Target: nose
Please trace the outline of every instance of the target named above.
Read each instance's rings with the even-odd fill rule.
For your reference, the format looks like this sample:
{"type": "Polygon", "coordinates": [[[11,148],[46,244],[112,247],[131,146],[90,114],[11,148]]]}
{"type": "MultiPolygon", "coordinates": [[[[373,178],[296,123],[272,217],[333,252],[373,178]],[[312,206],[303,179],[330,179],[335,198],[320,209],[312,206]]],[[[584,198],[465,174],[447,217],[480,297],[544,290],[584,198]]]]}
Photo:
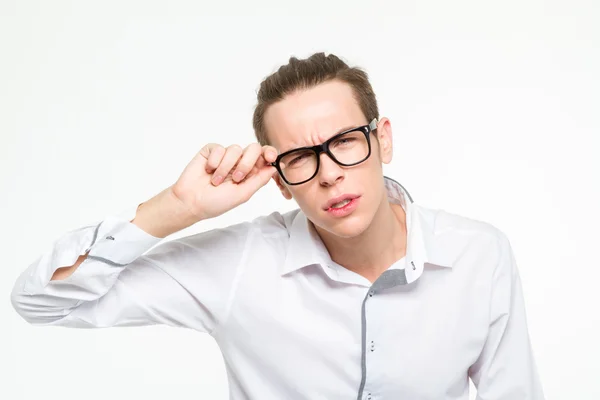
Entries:
{"type": "Polygon", "coordinates": [[[338,165],[333,159],[331,159],[327,153],[324,152],[320,154],[320,162],[318,174],[318,178],[321,185],[326,186],[331,186],[335,184],[344,179],[345,171],[342,166],[338,165]]]}

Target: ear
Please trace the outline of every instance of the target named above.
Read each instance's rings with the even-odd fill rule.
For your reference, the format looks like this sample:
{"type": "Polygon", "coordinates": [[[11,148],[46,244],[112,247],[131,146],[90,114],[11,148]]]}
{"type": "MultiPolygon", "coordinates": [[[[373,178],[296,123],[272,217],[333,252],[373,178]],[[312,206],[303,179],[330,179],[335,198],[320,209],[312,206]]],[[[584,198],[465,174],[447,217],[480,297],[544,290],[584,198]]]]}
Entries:
{"type": "Polygon", "coordinates": [[[393,155],[393,149],[392,132],[391,123],[388,118],[383,117],[379,121],[377,125],[377,129],[375,133],[378,139],[379,151],[380,156],[383,163],[388,164],[391,162],[393,155]]]}
{"type": "Polygon", "coordinates": [[[282,179],[280,175],[277,173],[273,174],[273,179],[277,185],[281,192],[284,197],[288,200],[292,199],[292,195],[285,183],[282,179]]]}

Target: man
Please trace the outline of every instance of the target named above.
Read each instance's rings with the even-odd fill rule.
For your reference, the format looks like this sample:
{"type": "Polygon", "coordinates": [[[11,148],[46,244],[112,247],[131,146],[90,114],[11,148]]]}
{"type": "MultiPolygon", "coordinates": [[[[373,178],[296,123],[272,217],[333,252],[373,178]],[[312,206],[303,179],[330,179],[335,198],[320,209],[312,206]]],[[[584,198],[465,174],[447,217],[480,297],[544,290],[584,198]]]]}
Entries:
{"type": "Polygon", "coordinates": [[[246,147],[207,144],[192,160],[175,183],[125,216],[110,216],[99,224],[67,233],[19,277],[12,294],[13,307],[30,323],[84,328],[160,324],[190,328],[211,334],[220,346],[226,364],[232,399],[467,399],[469,376],[477,386],[479,399],[543,399],[529,340],[520,279],[509,241],[503,233],[490,224],[417,205],[398,182],[382,175],[382,164],[392,161],[392,127],[388,118],[380,118],[375,96],[364,71],[349,67],[336,56],[318,53],[302,61],[295,58],[261,83],[253,125],[258,142],[246,147]],[[202,220],[215,217],[250,199],[272,177],[286,199],[294,199],[300,208],[282,215],[278,212],[221,229],[211,230],[151,247],[169,235],[202,220]]]}

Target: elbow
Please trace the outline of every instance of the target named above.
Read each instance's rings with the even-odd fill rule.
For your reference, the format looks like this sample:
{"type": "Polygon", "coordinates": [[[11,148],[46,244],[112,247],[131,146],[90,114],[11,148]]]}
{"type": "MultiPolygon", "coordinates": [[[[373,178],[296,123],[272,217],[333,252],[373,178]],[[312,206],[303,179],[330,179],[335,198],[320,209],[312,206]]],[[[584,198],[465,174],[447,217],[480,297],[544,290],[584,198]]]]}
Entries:
{"type": "Polygon", "coordinates": [[[11,304],[16,313],[29,323],[33,324],[35,321],[34,313],[31,306],[30,301],[26,298],[30,295],[23,291],[22,285],[17,282],[14,287],[10,295],[11,304]]]}
{"type": "Polygon", "coordinates": [[[19,316],[20,316],[27,322],[32,324],[36,323],[36,315],[37,313],[35,304],[34,295],[30,294],[26,289],[28,280],[31,278],[29,271],[25,270],[20,274],[15,283],[10,294],[10,300],[13,308],[19,316]]]}
{"type": "Polygon", "coordinates": [[[64,317],[56,308],[45,305],[40,301],[45,295],[34,295],[29,293],[24,290],[23,283],[18,281],[13,288],[10,295],[10,300],[13,308],[20,317],[31,325],[46,325],[59,320],[64,317]]]}

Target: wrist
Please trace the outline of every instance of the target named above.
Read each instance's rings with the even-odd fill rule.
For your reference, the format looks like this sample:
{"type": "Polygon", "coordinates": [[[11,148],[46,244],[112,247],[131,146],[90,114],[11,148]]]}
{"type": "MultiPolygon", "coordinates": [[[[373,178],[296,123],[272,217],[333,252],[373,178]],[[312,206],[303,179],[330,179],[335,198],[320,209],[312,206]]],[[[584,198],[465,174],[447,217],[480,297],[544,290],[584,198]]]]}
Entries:
{"type": "Polygon", "coordinates": [[[201,220],[197,216],[193,215],[174,194],[171,186],[164,190],[146,202],[140,204],[137,209],[135,218],[130,221],[151,235],[159,238],[163,238],[188,227],[201,220]]]}

